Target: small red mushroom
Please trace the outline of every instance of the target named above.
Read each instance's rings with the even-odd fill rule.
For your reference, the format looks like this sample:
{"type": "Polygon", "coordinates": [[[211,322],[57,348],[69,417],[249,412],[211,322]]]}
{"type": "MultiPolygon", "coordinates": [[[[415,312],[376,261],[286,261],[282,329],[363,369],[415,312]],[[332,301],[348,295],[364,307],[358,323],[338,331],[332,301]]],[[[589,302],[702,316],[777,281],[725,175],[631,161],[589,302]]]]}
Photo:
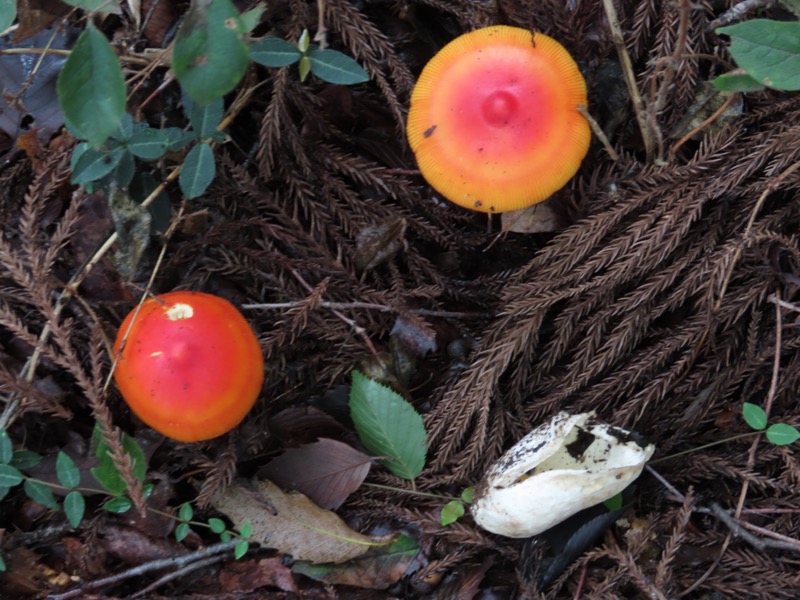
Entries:
{"type": "Polygon", "coordinates": [[[185,442],[207,440],[223,434],[237,426],[253,406],[261,390],[264,378],[264,362],[261,348],[251,326],[234,306],[222,298],[205,293],[178,291],[145,300],[128,331],[136,311],[132,311],[122,322],[114,346],[114,354],[119,357],[114,377],[121,394],[134,413],[146,424],[168,437],[185,442]]]}
{"type": "Polygon", "coordinates": [[[425,67],[412,93],[407,128],[408,139],[423,175],[433,188],[455,203],[473,210],[496,213],[528,207],[547,198],[563,186],[577,171],[588,149],[591,137],[589,125],[577,108],[587,104],[586,84],[574,60],[560,44],[546,35],[508,26],[493,26],[462,35],[445,46],[425,67]]]}

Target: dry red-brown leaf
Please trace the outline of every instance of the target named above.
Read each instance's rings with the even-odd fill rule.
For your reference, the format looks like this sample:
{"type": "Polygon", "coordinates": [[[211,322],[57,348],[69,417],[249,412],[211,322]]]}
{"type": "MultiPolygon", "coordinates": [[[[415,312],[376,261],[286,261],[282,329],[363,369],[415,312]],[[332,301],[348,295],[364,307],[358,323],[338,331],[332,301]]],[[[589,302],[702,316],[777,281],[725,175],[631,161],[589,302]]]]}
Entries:
{"type": "Polygon", "coordinates": [[[332,439],[322,438],[317,442],[298,448],[290,449],[266,465],[259,471],[259,475],[269,479],[284,489],[300,491],[320,506],[327,509],[334,510],[344,503],[348,496],[359,487],[368,474],[371,463],[370,457],[346,444],[332,439]]]}
{"type": "Polygon", "coordinates": [[[298,445],[316,440],[317,438],[339,434],[345,431],[343,427],[335,418],[323,411],[312,407],[291,407],[279,412],[269,419],[269,430],[272,435],[287,445],[298,445]]]}
{"type": "Polygon", "coordinates": [[[219,575],[219,580],[224,592],[232,592],[249,593],[263,587],[274,587],[286,592],[297,593],[297,587],[293,577],[291,569],[284,565],[280,556],[266,559],[256,560],[242,560],[228,563],[219,575]]]}
{"type": "Polygon", "coordinates": [[[182,555],[188,552],[179,543],[164,539],[157,539],[151,538],[139,530],[128,527],[120,527],[109,522],[102,530],[102,543],[108,552],[121,560],[131,564],[140,564],[154,560],[182,555]]]}
{"type": "Polygon", "coordinates": [[[65,563],[64,568],[66,572],[77,574],[82,578],[87,580],[94,579],[106,573],[105,563],[107,556],[105,549],[101,545],[93,543],[86,543],[86,541],[77,537],[70,536],[64,537],[61,541],[64,547],[65,563]]]}

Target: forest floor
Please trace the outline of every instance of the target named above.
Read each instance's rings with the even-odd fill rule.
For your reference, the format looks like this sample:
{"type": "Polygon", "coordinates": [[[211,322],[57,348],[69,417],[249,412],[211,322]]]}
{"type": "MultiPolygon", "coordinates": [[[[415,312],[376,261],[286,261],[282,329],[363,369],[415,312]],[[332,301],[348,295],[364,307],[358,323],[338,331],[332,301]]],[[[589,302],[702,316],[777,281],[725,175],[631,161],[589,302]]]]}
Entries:
{"type": "MultiPolygon", "coordinates": [[[[0,271],[0,448],[0,597],[299,598],[800,598],[800,459],[796,444],[776,445],[745,422],[745,406],[761,406],[770,424],[798,425],[800,380],[800,96],[774,90],[721,96],[706,83],[732,66],[725,40],[713,32],[726,4],[627,0],[615,3],[642,106],[637,115],[602,0],[280,0],[270,3],[253,33],[293,41],[325,24],[327,45],[356,59],[371,81],[347,87],[299,77],[296,66],[272,70],[254,64],[224,104],[230,121],[214,151],[216,175],[203,196],[186,201],[172,174],[187,156],[179,151],[136,167],[144,186],[167,182],[149,213],[153,229],[135,230],[143,211],[114,204],[114,195],[72,184],[70,157],[77,141],[59,123],[54,78],[62,62],[43,65],[42,105],[26,117],[26,132],[2,124],[0,271]],[[410,95],[420,70],[439,48],[463,32],[503,23],[545,33],[565,45],[586,77],[590,111],[616,151],[615,158],[595,139],[577,175],[537,213],[511,217],[469,212],[442,199],[421,177],[403,131],[410,95]],[[109,379],[116,328],[146,293],[193,290],[216,294],[239,306],[258,337],[266,359],[266,384],[253,410],[233,432],[206,442],[180,443],[155,433],[132,414],[109,379]],[[595,412],[600,420],[640,434],[657,448],[650,467],[624,496],[622,511],[599,524],[592,514],[570,529],[520,541],[486,533],[467,515],[443,527],[441,507],[478,481],[505,449],[560,411],[595,412]],[[348,413],[348,391],[354,369],[395,389],[422,415],[428,436],[425,469],[411,482],[347,453],[363,450],[348,413]],[[257,486],[266,473],[320,469],[328,478],[349,459],[335,496],[311,503],[257,486]],[[361,534],[375,548],[335,567],[298,560],[321,546],[343,561],[337,541],[361,534]],[[251,521],[248,552],[237,561],[226,533],[251,521]],[[99,488],[98,467],[119,473],[117,494],[99,488]],[[145,489],[131,461],[146,463],[145,489]],[[98,444],[113,457],[100,463],[98,444]],[[76,502],[86,509],[75,525],[76,502]]],[[[127,111],[152,127],[185,127],[180,90],[144,51],[166,47],[189,4],[141,0],[97,23],[124,61],[131,88],[127,111]]],[[[51,32],[67,19],[80,31],[87,21],[46,1],[41,8],[19,8],[26,33],[51,32]]],[[[789,15],[772,6],[762,16],[787,19],[789,15]]]]}

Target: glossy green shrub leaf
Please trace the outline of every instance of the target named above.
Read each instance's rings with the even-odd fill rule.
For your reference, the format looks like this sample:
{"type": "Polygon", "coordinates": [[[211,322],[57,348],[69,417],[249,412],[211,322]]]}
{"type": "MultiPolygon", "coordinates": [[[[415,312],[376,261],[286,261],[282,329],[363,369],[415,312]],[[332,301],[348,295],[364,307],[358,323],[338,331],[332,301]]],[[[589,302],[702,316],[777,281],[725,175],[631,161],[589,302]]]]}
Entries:
{"type": "Polygon", "coordinates": [[[251,44],[250,49],[250,55],[253,61],[264,66],[275,68],[287,66],[299,61],[303,55],[294,44],[279,38],[273,37],[266,37],[251,44]]]}
{"type": "Polygon", "coordinates": [[[243,77],[249,62],[249,48],[242,38],[242,28],[238,12],[230,0],[211,0],[211,2],[193,2],[177,34],[173,54],[173,69],[183,89],[200,105],[207,104],[231,91],[243,77]]]}
{"type": "Polygon", "coordinates": [[[118,129],[125,110],[126,90],[124,79],[117,57],[105,36],[90,23],[78,39],[58,78],[57,91],[61,107],[66,119],[79,136],[87,140],[94,146],[99,146],[118,129]]]}
{"type": "Polygon", "coordinates": [[[444,505],[441,510],[440,522],[443,527],[451,524],[461,518],[465,513],[465,506],[463,502],[457,500],[453,500],[444,505]]]}
{"type": "Polygon", "coordinates": [[[106,511],[118,514],[124,513],[130,510],[133,506],[132,501],[128,498],[123,496],[119,496],[111,499],[102,506],[106,511]]]}
{"type": "Polygon", "coordinates": [[[393,474],[411,481],[421,472],[425,462],[427,437],[422,418],[416,411],[412,405],[396,392],[374,380],[368,378],[358,371],[352,373],[352,383],[349,400],[351,416],[360,439],[366,449],[374,455],[386,458],[381,461],[393,474]]]}
{"type": "Polygon", "coordinates": [[[715,88],[724,92],[752,92],[761,91],[765,89],[763,85],[746,73],[731,72],[726,74],[721,75],[711,81],[715,88]]]}
{"type": "Polygon", "coordinates": [[[13,457],[13,444],[6,430],[2,430],[0,433],[0,464],[9,464],[13,457]]]}
{"type": "Polygon", "coordinates": [[[26,494],[32,500],[42,505],[51,510],[55,511],[59,508],[50,487],[42,482],[30,479],[26,479],[23,486],[26,494]]]}
{"type": "Polygon", "coordinates": [[[742,412],[746,423],[753,429],[758,430],[762,430],[767,426],[768,418],[766,412],[759,406],[748,402],[744,402],[742,412]]]}
{"type": "Polygon", "coordinates": [[[16,0],[0,0],[0,32],[4,31],[10,27],[16,17],[16,0]]]}
{"type": "Polygon", "coordinates": [[[85,500],[79,491],[71,491],[65,498],[63,504],[64,511],[68,520],[73,527],[77,528],[82,520],[85,513],[85,500]]]}
{"type": "Polygon", "coordinates": [[[800,431],[796,428],[790,425],[782,423],[777,423],[770,426],[766,431],[766,438],[772,443],[779,446],[791,444],[800,439],[800,431]]]}
{"type": "Polygon", "coordinates": [[[23,474],[17,469],[10,465],[0,465],[0,486],[9,488],[17,485],[23,481],[23,474]]]}
{"type": "Polygon", "coordinates": [[[62,451],[59,451],[56,461],[56,474],[59,481],[64,488],[71,489],[77,487],[80,482],[80,472],[72,458],[62,451]]]}
{"type": "Polygon", "coordinates": [[[314,49],[307,54],[310,62],[310,69],[312,73],[324,81],[335,84],[350,85],[369,81],[369,76],[366,72],[355,60],[340,52],[328,49],[314,49]]]}
{"type": "Polygon", "coordinates": [[[179,177],[179,183],[181,190],[187,199],[192,199],[202,195],[213,180],[215,175],[215,164],[213,152],[210,146],[206,143],[200,143],[195,146],[187,155],[179,177]]]}
{"type": "Polygon", "coordinates": [[[778,21],[766,19],[754,19],[733,25],[716,29],[716,33],[730,36],[731,40],[730,52],[737,65],[762,84],[776,89],[793,91],[800,90],[800,21],[778,21]]]}
{"type": "Polygon", "coordinates": [[[118,167],[125,152],[123,148],[117,147],[110,151],[102,148],[96,149],[88,145],[80,145],[76,148],[71,159],[72,167],[72,183],[79,185],[85,185],[91,182],[99,180],[108,175],[118,167]]]}

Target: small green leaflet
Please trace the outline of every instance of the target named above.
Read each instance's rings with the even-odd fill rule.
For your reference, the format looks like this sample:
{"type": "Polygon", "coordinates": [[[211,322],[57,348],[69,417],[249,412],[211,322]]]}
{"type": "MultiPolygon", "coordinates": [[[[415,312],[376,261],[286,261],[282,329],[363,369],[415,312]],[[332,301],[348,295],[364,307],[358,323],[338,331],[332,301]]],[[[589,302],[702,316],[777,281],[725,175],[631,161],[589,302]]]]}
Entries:
{"type": "Polygon", "coordinates": [[[745,422],[754,430],[762,430],[767,427],[768,418],[766,413],[760,406],[744,401],[742,411],[745,422]]]}
{"type": "Polygon", "coordinates": [[[311,72],[324,81],[335,84],[348,85],[369,81],[369,76],[357,62],[348,56],[340,52],[328,49],[312,49],[308,54],[311,72]]]}
{"type": "Polygon", "coordinates": [[[441,510],[440,522],[443,527],[451,524],[461,518],[465,513],[465,507],[464,503],[458,500],[452,500],[443,506],[441,510]]]}
{"type": "Polygon", "coordinates": [[[422,419],[411,404],[394,391],[374,380],[368,378],[358,371],[353,371],[349,403],[351,414],[356,430],[363,445],[371,454],[388,458],[379,461],[395,475],[412,481],[422,470],[425,464],[427,436],[422,419]]]}
{"type": "Polygon", "coordinates": [[[800,90],[800,21],[777,21],[765,19],[755,19],[717,29],[716,33],[730,36],[731,40],[730,52],[736,63],[758,82],[775,89],[791,91],[800,90]]]}
{"type": "Polygon", "coordinates": [[[192,199],[202,195],[215,177],[215,164],[212,148],[206,143],[201,143],[193,147],[187,155],[182,168],[179,178],[179,183],[181,190],[187,199],[192,199]]]}
{"type": "Polygon", "coordinates": [[[273,37],[266,37],[254,42],[250,46],[250,55],[252,60],[264,66],[275,68],[287,66],[299,61],[303,55],[294,44],[279,38],[273,37]]]}
{"type": "Polygon", "coordinates": [[[16,0],[0,0],[0,32],[4,31],[12,25],[14,20],[16,17],[16,0]]]}
{"type": "Polygon", "coordinates": [[[777,423],[770,426],[766,431],[766,436],[771,443],[780,446],[790,444],[800,439],[800,432],[793,426],[783,423],[777,423]]]}

